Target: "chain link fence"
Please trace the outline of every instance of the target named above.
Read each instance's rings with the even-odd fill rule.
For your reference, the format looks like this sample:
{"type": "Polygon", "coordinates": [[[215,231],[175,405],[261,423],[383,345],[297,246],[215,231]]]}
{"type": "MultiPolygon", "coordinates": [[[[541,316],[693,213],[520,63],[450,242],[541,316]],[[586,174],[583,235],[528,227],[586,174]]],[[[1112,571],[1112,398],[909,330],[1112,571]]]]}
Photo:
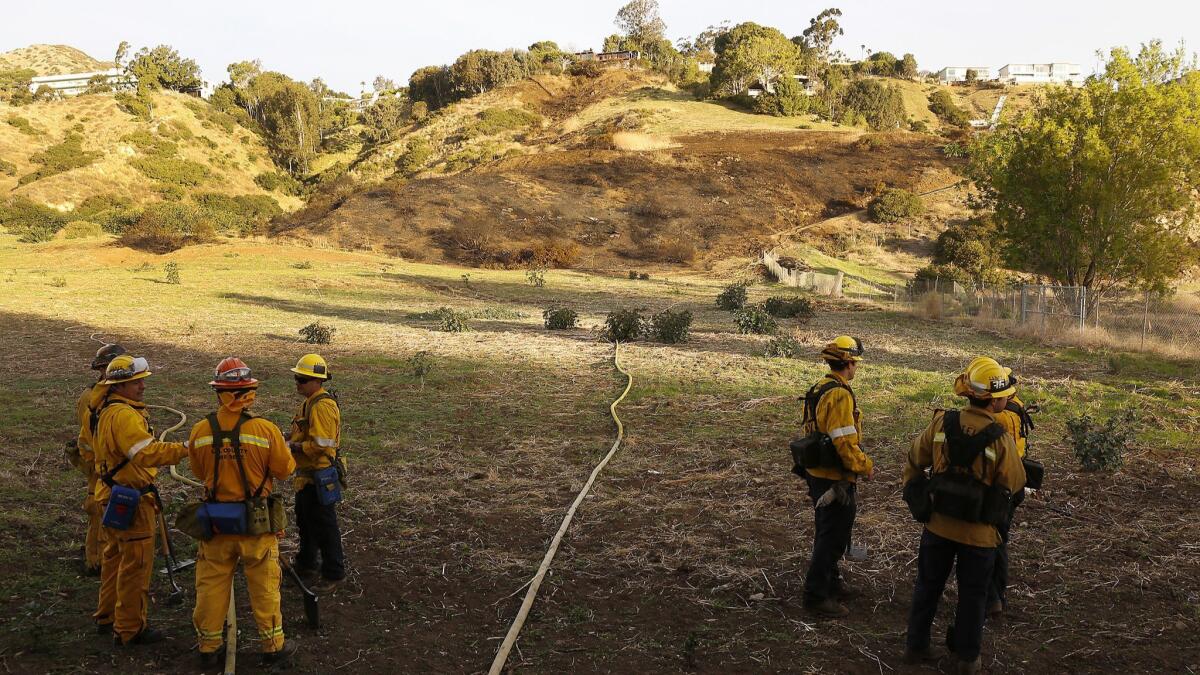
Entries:
{"type": "MultiPolygon", "coordinates": [[[[1133,293],[1093,295],[1084,287],[1032,284],[992,287],[988,286],[976,287],[936,279],[926,283],[892,287],[890,302],[893,307],[931,318],[968,318],[1020,327],[1024,331],[1050,336],[1076,334],[1096,342],[1111,341],[1116,344],[1142,349],[1164,347],[1168,351],[1200,355],[1200,302],[1191,302],[1188,297],[1178,298],[1149,293],[1133,293]]],[[[886,289],[876,288],[875,299],[887,303],[886,289]]]]}

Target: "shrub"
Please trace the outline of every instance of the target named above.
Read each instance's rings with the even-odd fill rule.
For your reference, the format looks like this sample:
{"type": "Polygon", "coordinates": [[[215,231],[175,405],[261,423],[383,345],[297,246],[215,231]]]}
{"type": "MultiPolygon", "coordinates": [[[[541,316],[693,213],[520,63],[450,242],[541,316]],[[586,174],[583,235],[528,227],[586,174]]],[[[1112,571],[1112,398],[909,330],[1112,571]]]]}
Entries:
{"type": "Polygon", "coordinates": [[[28,119],[11,113],[6,119],[7,123],[15,128],[20,132],[27,135],[34,136],[41,135],[41,132],[34,128],[28,119]]]}
{"type": "Polygon", "coordinates": [[[174,157],[148,156],[131,161],[131,165],[150,178],[166,183],[187,186],[198,186],[210,175],[208,169],[204,165],[188,160],[174,157]]]}
{"type": "Polygon", "coordinates": [[[581,257],[581,249],[579,245],[573,242],[558,239],[535,244],[532,248],[522,252],[522,257],[527,259],[534,265],[545,268],[569,269],[577,264],[581,257]]]}
{"type": "Polygon", "coordinates": [[[182,186],[168,183],[157,183],[152,186],[153,191],[161,196],[164,201],[179,202],[183,200],[186,195],[186,191],[182,186]]]}
{"type": "Polygon", "coordinates": [[[716,299],[716,304],[718,308],[727,311],[734,311],[742,308],[745,304],[747,300],[747,292],[746,285],[742,283],[737,283],[726,286],[716,299]]]}
{"type": "Polygon", "coordinates": [[[862,79],[851,82],[847,88],[841,102],[845,110],[844,121],[852,124],[861,121],[874,130],[894,129],[900,127],[906,119],[902,94],[896,86],[882,84],[876,80],[862,79]]]}
{"type": "Polygon", "coordinates": [[[1123,455],[1136,435],[1133,426],[1136,416],[1132,409],[1127,408],[1099,425],[1087,414],[1067,420],[1067,426],[1072,442],[1074,456],[1080,461],[1082,468],[1086,471],[1117,469],[1123,464],[1123,455]]]}
{"type": "Polygon", "coordinates": [[[127,92],[120,92],[115,95],[114,99],[119,109],[134,117],[147,121],[151,120],[151,106],[148,96],[143,96],[141,92],[136,96],[127,92]]]}
{"type": "Polygon", "coordinates": [[[65,287],[67,284],[65,278],[60,276],[56,276],[49,282],[52,287],[61,288],[65,287]]]}
{"type": "Polygon", "coordinates": [[[766,311],[762,305],[750,305],[734,311],[734,322],[739,332],[743,334],[773,334],[777,329],[777,321],[766,311]]]}
{"type": "Polygon", "coordinates": [[[798,318],[806,320],[815,316],[815,308],[813,303],[810,299],[802,297],[784,297],[774,296],[767,299],[763,305],[764,309],[772,316],[778,318],[798,318]]]}
{"type": "Polygon", "coordinates": [[[641,280],[648,280],[651,278],[650,277],[649,273],[648,273],[643,272],[638,274],[638,279],[641,280]]]}
{"type": "Polygon", "coordinates": [[[34,172],[21,177],[19,181],[20,186],[40,179],[89,165],[102,156],[101,152],[89,152],[82,149],[82,136],[69,132],[63,141],[31,156],[30,161],[43,167],[34,172]]]}
{"type": "Polygon", "coordinates": [[[305,270],[314,268],[310,261],[302,261],[300,262],[294,263],[290,266],[295,269],[300,269],[305,270]]]}
{"type": "Polygon", "coordinates": [[[179,271],[179,266],[177,262],[172,261],[164,264],[165,279],[166,283],[178,285],[181,281],[179,271]]]}
{"type": "Polygon", "coordinates": [[[967,156],[969,152],[967,146],[963,144],[955,142],[945,144],[941,148],[943,155],[949,158],[963,158],[967,156]]]}
{"type": "Polygon", "coordinates": [[[689,310],[674,311],[667,309],[652,316],[646,331],[651,338],[659,342],[674,344],[685,342],[688,338],[693,316],[689,310]]]}
{"type": "Polygon", "coordinates": [[[419,351],[405,359],[405,368],[412,376],[419,379],[421,388],[423,389],[425,377],[433,370],[433,361],[429,351],[419,351]]]}
{"type": "Polygon", "coordinates": [[[319,321],[316,321],[305,326],[298,331],[304,342],[312,344],[330,344],[336,329],[319,321]]]}
{"type": "Polygon", "coordinates": [[[447,307],[440,307],[433,313],[438,322],[438,329],[444,332],[459,333],[468,331],[469,327],[467,323],[467,314],[456,311],[447,307]]]}
{"type": "Polygon", "coordinates": [[[536,287],[540,288],[545,286],[545,270],[540,268],[533,268],[526,271],[526,279],[528,283],[536,287]]]}
{"type": "Polygon", "coordinates": [[[237,195],[233,196],[216,193],[201,193],[194,196],[195,201],[202,207],[212,213],[214,217],[223,228],[236,230],[241,234],[246,235],[261,231],[271,219],[283,213],[281,208],[274,198],[267,195],[257,194],[237,195]]]}
{"type": "Polygon", "coordinates": [[[575,310],[568,308],[550,308],[543,311],[543,316],[545,328],[553,330],[565,330],[577,327],[578,315],[575,310]]]}
{"type": "Polygon", "coordinates": [[[909,191],[897,188],[887,188],[879,196],[872,200],[868,206],[868,215],[874,222],[885,223],[895,223],[913,217],[921,215],[924,211],[924,204],[918,196],[909,191]]]}
{"type": "Polygon", "coordinates": [[[66,216],[58,211],[34,202],[24,197],[16,196],[0,203],[0,223],[11,232],[19,235],[19,240],[26,243],[36,243],[50,240],[66,221],[66,216]]]}
{"type": "Polygon", "coordinates": [[[774,87],[774,93],[763,93],[755,99],[753,109],[755,113],[777,116],[798,116],[809,112],[810,97],[805,94],[802,86],[793,79],[785,76],[777,81],[774,87]]]}
{"type": "Polygon", "coordinates": [[[921,292],[933,290],[944,290],[948,288],[948,284],[957,283],[969,286],[972,282],[971,274],[952,264],[931,264],[919,269],[908,283],[908,288],[914,292],[921,292]]]}
{"type": "Polygon", "coordinates": [[[635,339],[644,333],[644,320],[639,310],[635,309],[623,309],[608,313],[603,334],[604,339],[614,342],[627,342],[635,339]]]}
{"type": "Polygon", "coordinates": [[[941,233],[936,240],[932,262],[937,265],[952,265],[967,272],[975,283],[992,283],[1000,281],[1001,274],[998,269],[1002,264],[1001,245],[994,229],[989,221],[984,219],[973,219],[964,223],[952,225],[941,233]]]}
{"type": "Polygon", "coordinates": [[[172,157],[177,154],[178,146],[171,141],[156,137],[147,130],[140,129],[121,138],[122,141],[127,142],[134,146],[145,155],[164,157],[172,157]]]}
{"type": "Polygon", "coordinates": [[[303,187],[301,183],[290,175],[280,172],[267,172],[257,175],[254,180],[256,184],[268,191],[276,190],[286,194],[295,195],[299,195],[303,193],[303,187]]]}
{"type": "Polygon", "coordinates": [[[943,123],[962,128],[969,126],[969,116],[967,112],[956,104],[949,92],[940,88],[929,97],[929,108],[943,123]]]}
{"type": "Polygon", "coordinates": [[[211,214],[202,209],[186,204],[165,202],[149,205],[133,224],[126,228],[119,242],[132,248],[158,253],[166,253],[190,244],[203,243],[214,239],[216,228],[211,214]]]}
{"type": "Polygon", "coordinates": [[[910,120],[908,125],[911,132],[916,133],[929,133],[929,126],[925,120],[910,120]]]}
{"type": "Polygon", "coordinates": [[[131,198],[107,194],[89,196],[75,209],[74,217],[78,219],[96,223],[106,232],[120,234],[137,220],[141,212],[133,206],[131,198]]]}
{"type": "Polygon", "coordinates": [[[595,60],[576,60],[570,66],[567,71],[570,75],[578,77],[597,78],[602,74],[602,69],[595,60]]]}
{"type": "Polygon", "coordinates": [[[631,280],[637,280],[639,277],[639,273],[631,269],[628,273],[628,278],[631,280]]]}
{"type": "Polygon", "coordinates": [[[764,356],[768,357],[789,358],[796,358],[802,356],[804,352],[804,348],[798,340],[791,336],[779,336],[771,339],[764,351],[764,356]]]}
{"type": "Polygon", "coordinates": [[[16,165],[6,160],[0,159],[0,173],[10,176],[15,176],[17,171],[16,165]]]}
{"type": "Polygon", "coordinates": [[[67,223],[62,231],[64,238],[71,239],[98,237],[103,235],[103,229],[98,224],[84,220],[74,220],[67,223]]]}
{"type": "Polygon", "coordinates": [[[432,146],[424,139],[418,138],[410,141],[407,145],[404,152],[398,159],[396,164],[397,170],[406,175],[410,176],[419,172],[433,155],[432,146]]]}
{"type": "Polygon", "coordinates": [[[493,107],[485,110],[478,114],[478,119],[464,131],[465,138],[473,138],[498,134],[507,131],[514,131],[526,128],[540,122],[541,116],[520,108],[505,108],[493,107]]]}

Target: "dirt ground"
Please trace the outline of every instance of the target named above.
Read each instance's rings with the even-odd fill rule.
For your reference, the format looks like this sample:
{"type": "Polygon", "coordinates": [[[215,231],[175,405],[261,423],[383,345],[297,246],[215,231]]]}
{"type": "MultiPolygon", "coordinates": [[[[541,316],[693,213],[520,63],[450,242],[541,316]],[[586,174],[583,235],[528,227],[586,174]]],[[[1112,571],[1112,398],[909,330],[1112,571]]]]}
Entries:
{"type": "MultiPolygon", "coordinates": [[[[918,673],[900,663],[919,529],[906,515],[898,484],[904,450],[935,405],[948,405],[951,376],[973,353],[989,352],[1017,365],[1030,397],[1045,404],[1032,449],[1049,467],[1048,487],[1020,508],[1014,533],[1010,613],[985,631],[984,664],[986,673],[1195,672],[1200,666],[1200,519],[1196,519],[1200,458],[1191,423],[1200,409],[1197,363],[1169,362],[1173,378],[1152,382],[1108,371],[1103,357],[1010,340],[996,334],[879,311],[845,311],[825,302],[812,322],[785,326],[808,349],[838,331],[862,336],[871,353],[857,383],[869,451],[881,466],[879,479],[864,486],[854,540],[871,551],[867,562],[846,564],[847,578],[863,592],[844,621],[819,621],[799,603],[812,535],[811,507],[788,468],[785,447],[799,420],[795,398],[821,370],[813,361],[758,357],[767,338],[737,335],[711,301],[720,285],[671,276],[640,282],[554,272],[543,289],[524,284],[521,274],[411,265],[371,256],[267,246],[186,250],[183,287],[159,285],[118,248],[63,272],[65,289],[49,285],[35,268],[66,246],[12,259],[0,336],[24,371],[0,434],[0,542],[0,668],[13,673],[179,672],[192,669],[191,601],[168,607],[166,578],[154,575],[152,620],[172,637],[162,645],[125,652],[94,633],[89,620],[97,583],[77,574],[83,521],[78,505],[83,479],[62,463],[57,445],[70,436],[66,419],[97,332],[134,343],[161,367],[146,397],[197,413],[212,405],[201,382],[228,351],[252,356],[263,386],[257,411],[282,424],[294,406],[286,369],[306,347],[286,335],[316,315],[339,326],[339,340],[326,349],[339,371],[354,486],[340,510],[350,566],[349,582],[321,600],[324,629],[306,629],[298,593],[284,586],[285,630],[302,646],[294,672],[484,672],[566,507],[613,439],[606,405],[624,386],[606,345],[589,329],[609,308],[637,302],[650,310],[684,306],[697,313],[691,341],[675,347],[641,342],[628,346],[625,361],[636,381],[621,411],[629,438],[581,507],[508,665],[516,672],[759,672],[918,673]],[[1142,410],[1138,441],[1120,472],[1081,473],[1071,456],[1062,421],[1081,410],[1107,414],[1123,406],[1142,410]],[[465,334],[437,333],[419,312],[437,304],[493,310],[465,334]],[[543,330],[536,307],[560,302],[583,309],[585,327],[557,334],[543,330]],[[422,384],[405,373],[404,358],[428,349],[439,366],[422,384]],[[125,294],[122,298],[90,292],[87,279],[125,294]],[[313,272],[293,268],[297,260],[320,260],[313,272]]],[[[244,591],[240,591],[241,668],[254,671],[255,648],[244,591]]],[[[187,498],[185,490],[163,479],[169,509],[187,498]]],[[[948,613],[942,609],[934,635],[944,632],[948,613]]]]}

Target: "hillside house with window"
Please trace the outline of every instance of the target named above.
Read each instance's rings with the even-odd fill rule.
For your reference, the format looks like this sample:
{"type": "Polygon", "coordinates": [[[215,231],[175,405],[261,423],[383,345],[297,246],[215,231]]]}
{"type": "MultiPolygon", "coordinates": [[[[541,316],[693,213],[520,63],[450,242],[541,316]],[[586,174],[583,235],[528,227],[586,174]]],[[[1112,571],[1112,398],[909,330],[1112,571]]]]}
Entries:
{"type": "Polygon", "coordinates": [[[1082,84],[1085,78],[1082,72],[1082,67],[1078,64],[1056,62],[1043,64],[1008,64],[1002,67],[999,72],[1000,81],[1011,84],[1070,84],[1077,85],[1082,84]]]}
{"type": "MultiPolygon", "coordinates": [[[[802,86],[804,95],[811,96],[817,94],[816,84],[812,79],[805,75],[799,74],[794,74],[793,79],[802,86]]],[[[766,86],[760,81],[756,81],[747,89],[746,94],[755,99],[763,93],[774,93],[774,86],[766,86]]]]}
{"type": "Polygon", "coordinates": [[[981,66],[950,66],[942,69],[938,72],[936,76],[939,82],[943,84],[953,84],[967,81],[968,77],[968,71],[975,71],[977,80],[982,81],[989,81],[995,79],[993,72],[991,67],[981,66]]]}
{"type": "Polygon", "coordinates": [[[125,90],[135,88],[137,82],[134,76],[118,68],[108,70],[77,73],[61,74],[32,77],[29,90],[35,92],[42,86],[47,86],[59,96],[72,96],[84,93],[94,78],[99,82],[103,82],[115,90],[125,90]]]}

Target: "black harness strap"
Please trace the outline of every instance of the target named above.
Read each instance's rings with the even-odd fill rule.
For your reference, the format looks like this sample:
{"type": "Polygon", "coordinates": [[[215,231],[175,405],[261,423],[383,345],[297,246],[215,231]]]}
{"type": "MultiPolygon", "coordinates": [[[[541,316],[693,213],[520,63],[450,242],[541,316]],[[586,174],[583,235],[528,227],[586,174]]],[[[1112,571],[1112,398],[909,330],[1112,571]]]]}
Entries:
{"type": "Polygon", "coordinates": [[[1022,438],[1027,438],[1029,434],[1035,427],[1032,417],[1026,409],[1020,405],[1010,400],[1005,407],[1006,411],[1016,414],[1020,420],[1019,433],[1022,438]]]}
{"type": "Polygon", "coordinates": [[[952,410],[945,413],[943,419],[943,430],[946,436],[946,444],[948,457],[951,469],[964,469],[969,472],[975,460],[991,444],[1002,437],[1006,432],[1000,424],[994,422],[973,436],[966,435],[962,430],[960,418],[960,411],[952,410]]]}
{"type": "Polygon", "coordinates": [[[857,410],[856,398],[852,389],[847,385],[835,380],[832,380],[823,384],[814,385],[805,395],[804,418],[801,425],[806,424],[811,420],[815,422],[815,412],[821,398],[830,391],[837,388],[842,388],[851,394],[853,406],[857,410]]]}
{"type": "Polygon", "coordinates": [[[207,501],[214,502],[218,501],[216,497],[219,481],[219,472],[221,461],[220,451],[225,441],[229,441],[234,453],[245,495],[246,500],[259,496],[265,486],[267,476],[264,472],[264,477],[257,490],[252,493],[249,486],[247,473],[244,466],[240,441],[240,430],[243,423],[255,416],[242,411],[232,430],[226,431],[222,430],[218,422],[216,413],[211,413],[206,417],[212,433],[214,458],[213,481],[207,501]]]}

